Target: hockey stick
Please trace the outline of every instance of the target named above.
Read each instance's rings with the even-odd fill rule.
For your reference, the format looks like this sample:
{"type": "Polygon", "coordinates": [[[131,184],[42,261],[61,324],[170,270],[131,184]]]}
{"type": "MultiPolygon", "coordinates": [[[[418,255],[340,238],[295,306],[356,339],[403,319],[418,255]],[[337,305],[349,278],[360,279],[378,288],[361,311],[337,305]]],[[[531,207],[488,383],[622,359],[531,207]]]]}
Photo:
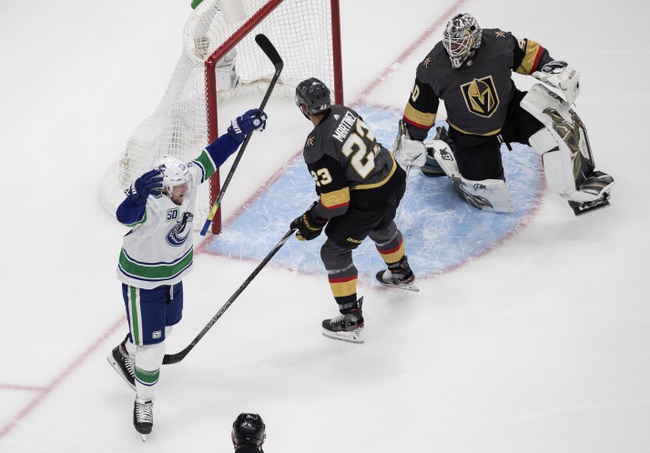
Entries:
{"type": "MultiPolygon", "coordinates": [[[[275,72],[259,108],[260,115],[262,113],[278,80],[283,67],[283,61],[275,48],[268,38],[262,34],[255,35],[255,40],[262,50],[271,61],[275,68],[275,72]]],[[[252,136],[252,132],[247,135],[233,164],[225,180],[206,220],[203,227],[200,232],[200,236],[205,236],[220,206],[221,201],[245,150],[252,136]]]]}
{"type": "Polygon", "coordinates": [[[163,360],[163,364],[174,364],[182,361],[193,348],[203,337],[224,313],[234,302],[237,298],[280,249],[288,240],[296,229],[290,229],[283,237],[273,248],[248,277],[228,300],[187,347],[178,353],[165,355],[163,360]]]}

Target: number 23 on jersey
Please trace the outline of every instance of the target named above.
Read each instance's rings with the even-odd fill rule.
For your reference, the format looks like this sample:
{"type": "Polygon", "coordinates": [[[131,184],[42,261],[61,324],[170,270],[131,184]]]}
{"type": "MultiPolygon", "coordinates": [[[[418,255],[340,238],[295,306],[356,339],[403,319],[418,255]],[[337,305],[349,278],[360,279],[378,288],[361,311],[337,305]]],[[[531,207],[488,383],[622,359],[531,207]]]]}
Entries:
{"type": "MultiPolygon", "coordinates": [[[[350,134],[341,148],[341,153],[350,160],[350,165],[361,178],[365,179],[375,167],[375,154],[380,148],[376,142],[374,134],[362,120],[357,118],[355,130],[350,134]]],[[[328,169],[325,167],[311,172],[311,175],[317,186],[324,186],[332,182],[332,177],[328,169]]]]}

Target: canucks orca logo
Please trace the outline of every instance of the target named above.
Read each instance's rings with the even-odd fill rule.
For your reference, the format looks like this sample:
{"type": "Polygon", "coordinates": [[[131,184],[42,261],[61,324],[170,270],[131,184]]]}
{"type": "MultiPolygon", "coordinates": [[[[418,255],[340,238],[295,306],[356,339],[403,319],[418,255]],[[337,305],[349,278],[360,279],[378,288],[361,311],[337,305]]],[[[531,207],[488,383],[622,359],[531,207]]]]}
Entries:
{"type": "Polygon", "coordinates": [[[169,245],[176,247],[182,246],[186,241],[192,232],[192,228],[193,214],[188,212],[184,212],[181,220],[175,223],[171,230],[167,233],[166,240],[169,245]]]}
{"type": "Polygon", "coordinates": [[[475,79],[471,82],[461,86],[461,90],[467,106],[472,113],[485,117],[490,117],[496,110],[499,104],[498,96],[491,75],[480,79],[475,79]]]}

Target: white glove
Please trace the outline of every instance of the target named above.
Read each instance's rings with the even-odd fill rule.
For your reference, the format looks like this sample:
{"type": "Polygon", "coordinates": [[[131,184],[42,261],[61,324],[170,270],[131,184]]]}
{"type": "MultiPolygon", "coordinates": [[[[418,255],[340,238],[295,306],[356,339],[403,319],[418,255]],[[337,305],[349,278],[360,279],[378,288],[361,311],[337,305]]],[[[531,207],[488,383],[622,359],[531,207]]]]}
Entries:
{"type": "Polygon", "coordinates": [[[426,147],[423,142],[408,139],[403,134],[400,139],[396,141],[396,147],[392,150],[396,161],[403,167],[405,168],[409,166],[421,167],[426,163],[427,151],[426,147]]]}
{"type": "Polygon", "coordinates": [[[580,73],[576,70],[567,65],[565,61],[553,61],[544,65],[540,71],[535,71],[532,76],[546,84],[554,88],[558,89],[568,103],[573,104],[580,91],[580,86],[579,81],[580,73]]]}
{"type": "Polygon", "coordinates": [[[399,164],[405,169],[411,166],[422,167],[426,162],[427,151],[424,143],[410,139],[403,120],[400,120],[398,126],[398,134],[392,146],[391,150],[398,164],[399,164]]]}

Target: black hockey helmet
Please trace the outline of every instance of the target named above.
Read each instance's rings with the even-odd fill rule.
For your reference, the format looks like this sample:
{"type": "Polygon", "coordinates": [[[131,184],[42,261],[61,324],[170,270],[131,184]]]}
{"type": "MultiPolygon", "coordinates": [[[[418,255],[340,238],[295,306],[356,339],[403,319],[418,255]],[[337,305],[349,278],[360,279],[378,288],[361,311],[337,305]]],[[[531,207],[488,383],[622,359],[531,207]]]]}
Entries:
{"type": "Polygon", "coordinates": [[[265,425],[260,415],[248,413],[241,413],[234,422],[231,435],[234,446],[243,445],[254,445],[259,447],[263,444],[266,437],[265,430],[265,425]]]}
{"type": "Polygon", "coordinates": [[[301,104],[306,107],[306,113],[309,115],[323,113],[331,107],[330,91],[324,83],[318,79],[314,78],[309,78],[299,83],[296,89],[295,98],[296,105],[300,108],[301,104]]]}

